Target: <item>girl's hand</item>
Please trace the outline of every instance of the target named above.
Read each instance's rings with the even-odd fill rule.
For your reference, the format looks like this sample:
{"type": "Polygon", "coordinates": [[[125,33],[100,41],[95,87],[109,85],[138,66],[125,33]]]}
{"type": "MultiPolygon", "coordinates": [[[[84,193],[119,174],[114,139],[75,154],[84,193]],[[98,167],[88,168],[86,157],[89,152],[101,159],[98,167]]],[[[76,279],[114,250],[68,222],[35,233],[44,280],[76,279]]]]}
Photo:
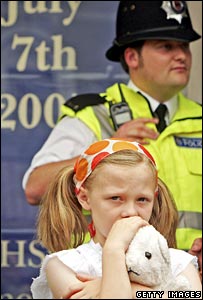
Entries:
{"type": "Polygon", "coordinates": [[[75,284],[71,286],[69,286],[69,292],[64,295],[61,299],[98,299],[98,297],[100,289],[101,282],[101,278],[97,278],[84,274],[76,274],[77,279],[81,281],[80,283],[75,284]]]}
{"type": "Polygon", "coordinates": [[[104,246],[104,249],[108,249],[112,251],[121,251],[119,250],[126,252],[131,241],[136,233],[140,227],[144,226],[149,225],[149,223],[143,219],[137,216],[132,216],[134,217],[123,218],[116,221],[113,225],[109,233],[104,246]]]}

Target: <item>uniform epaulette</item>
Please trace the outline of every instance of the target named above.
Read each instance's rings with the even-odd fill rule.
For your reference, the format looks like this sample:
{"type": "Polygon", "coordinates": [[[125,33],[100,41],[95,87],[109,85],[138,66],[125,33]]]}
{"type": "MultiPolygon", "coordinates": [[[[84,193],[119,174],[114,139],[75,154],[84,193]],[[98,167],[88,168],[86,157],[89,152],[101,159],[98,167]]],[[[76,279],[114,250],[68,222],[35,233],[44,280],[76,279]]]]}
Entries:
{"type": "Polygon", "coordinates": [[[105,96],[100,96],[99,94],[93,93],[89,93],[91,94],[81,94],[67,100],[64,104],[66,106],[77,112],[88,106],[91,106],[100,104],[104,104],[106,101],[105,96]]]}

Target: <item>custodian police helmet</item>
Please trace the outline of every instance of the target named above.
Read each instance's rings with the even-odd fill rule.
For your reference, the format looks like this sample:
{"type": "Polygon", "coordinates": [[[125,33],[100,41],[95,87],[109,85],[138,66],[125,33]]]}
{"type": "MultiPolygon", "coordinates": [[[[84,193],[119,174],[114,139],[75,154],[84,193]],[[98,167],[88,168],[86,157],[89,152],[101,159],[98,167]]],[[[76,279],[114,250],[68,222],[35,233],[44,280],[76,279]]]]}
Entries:
{"type": "Polygon", "coordinates": [[[187,6],[186,1],[130,1],[122,0],[119,4],[117,15],[116,28],[116,37],[111,48],[107,50],[106,55],[107,58],[112,61],[119,61],[121,52],[129,45],[132,45],[134,42],[142,40],[157,39],[173,40],[191,42],[200,38],[200,35],[194,31],[187,6]]]}

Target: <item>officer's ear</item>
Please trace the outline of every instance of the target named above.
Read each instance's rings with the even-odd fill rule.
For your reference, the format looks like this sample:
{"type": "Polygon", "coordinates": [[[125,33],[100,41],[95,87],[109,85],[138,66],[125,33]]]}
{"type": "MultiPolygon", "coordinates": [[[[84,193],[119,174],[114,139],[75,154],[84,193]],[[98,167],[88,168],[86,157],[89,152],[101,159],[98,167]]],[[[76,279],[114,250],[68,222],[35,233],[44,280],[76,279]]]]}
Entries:
{"type": "Polygon", "coordinates": [[[87,210],[91,210],[89,199],[88,195],[88,191],[83,187],[81,187],[78,194],[77,195],[78,200],[81,205],[83,209],[87,210]]]}
{"type": "Polygon", "coordinates": [[[139,64],[139,59],[140,57],[138,51],[136,49],[129,47],[124,50],[124,57],[125,61],[129,68],[137,68],[139,64]]]}

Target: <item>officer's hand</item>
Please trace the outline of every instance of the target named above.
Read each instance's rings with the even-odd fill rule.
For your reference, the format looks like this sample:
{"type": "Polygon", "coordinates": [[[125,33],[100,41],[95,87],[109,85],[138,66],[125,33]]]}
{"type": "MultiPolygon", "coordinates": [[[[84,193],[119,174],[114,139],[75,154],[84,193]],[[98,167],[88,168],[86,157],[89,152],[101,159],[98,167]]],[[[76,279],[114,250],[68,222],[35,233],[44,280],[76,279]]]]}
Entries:
{"type": "Polygon", "coordinates": [[[127,122],[121,126],[119,128],[115,133],[112,138],[124,138],[130,141],[136,141],[142,144],[149,144],[148,138],[149,139],[156,140],[159,135],[159,133],[152,129],[146,126],[147,123],[152,123],[156,124],[159,122],[157,118],[138,118],[127,122]]]}
{"type": "Polygon", "coordinates": [[[189,251],[190,254],[197,256],[198,260],[199,270],[200,277],[202,281],[202,238],[198,238],[196,239],[195,239],[190,250],[189,251]]]}

